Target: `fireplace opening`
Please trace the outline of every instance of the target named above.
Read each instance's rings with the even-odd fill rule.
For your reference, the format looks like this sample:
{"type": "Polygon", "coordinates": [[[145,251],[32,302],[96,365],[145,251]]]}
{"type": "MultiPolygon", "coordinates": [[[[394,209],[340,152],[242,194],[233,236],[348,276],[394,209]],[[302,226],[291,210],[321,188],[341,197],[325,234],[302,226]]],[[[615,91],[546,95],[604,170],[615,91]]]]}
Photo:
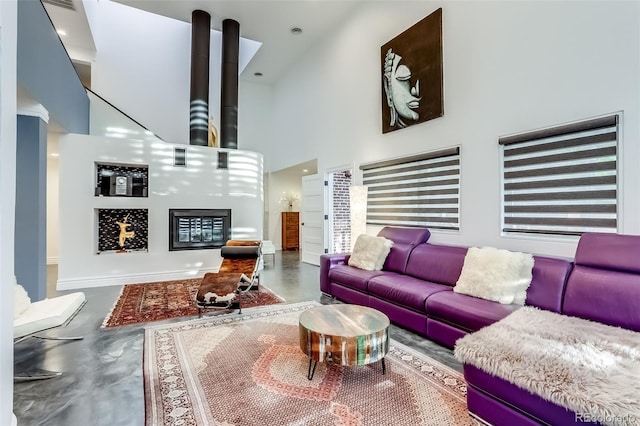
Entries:
{"type": "Polygon", "coordinates": [[[230,235],[231,225],[231,209],[169,209],[169,251],[189,250],[212,249],[220,248],[224,246],[230,235]]]}

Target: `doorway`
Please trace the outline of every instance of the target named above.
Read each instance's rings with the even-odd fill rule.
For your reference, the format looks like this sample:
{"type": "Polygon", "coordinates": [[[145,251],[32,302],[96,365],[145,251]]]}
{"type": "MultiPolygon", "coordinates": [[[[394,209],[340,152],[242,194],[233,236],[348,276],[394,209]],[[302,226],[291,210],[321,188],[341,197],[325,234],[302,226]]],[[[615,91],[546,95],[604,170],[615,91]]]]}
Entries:
{"type": "Polygon", "coordinates": [[[341,167],[327,172],[327,205],[328,227],[326,235],[328,242],[327,246],[329,253],[346,253],[351,251],[351,232],[350,209],[349,189],[352,185],[352,171],[351,167],[341,167]]]}

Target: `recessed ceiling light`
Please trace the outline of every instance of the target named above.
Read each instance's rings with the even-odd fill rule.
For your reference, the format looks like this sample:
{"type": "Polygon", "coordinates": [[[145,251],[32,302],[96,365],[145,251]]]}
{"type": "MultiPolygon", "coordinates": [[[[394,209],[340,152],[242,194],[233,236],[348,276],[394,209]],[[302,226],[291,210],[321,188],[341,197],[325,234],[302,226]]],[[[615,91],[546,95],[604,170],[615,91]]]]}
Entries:
{"type": "Polygon", "coordinates": [[[308,171],[308,169],[303,169],[303,171],[302,169],[303,173],[307,173],[308,171]]]}
{"type": "Polygon", "coordinates": [[[57,34],[61,36],[66,36],[67,34],[65,30],[61,29],[59,29],[58,31],[57,29],[57,34]]]}
{"type": "Polygon", "coordinates": [[[263,73],[259,72],[255,72],[254,75],[255,76],[259,77],[263,76],[263,73]]]}
{"type": "Polygon", "coordinates": [[[300,34],[302,33],[302,29],[298,27],[292,27],[294,28],[290,28],[292,29],[290,30],[292,34],[300,34]]]}

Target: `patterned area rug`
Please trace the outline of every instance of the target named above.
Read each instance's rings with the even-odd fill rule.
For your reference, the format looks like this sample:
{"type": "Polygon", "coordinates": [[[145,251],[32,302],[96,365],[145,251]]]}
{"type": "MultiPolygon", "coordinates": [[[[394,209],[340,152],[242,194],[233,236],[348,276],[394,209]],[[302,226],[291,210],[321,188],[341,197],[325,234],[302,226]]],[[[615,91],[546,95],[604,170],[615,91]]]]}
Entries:
{"type": "Polygon", "coordinates": [[[478,423],[469,416],[466,406],[466,385],[461,374],[392,340],[389,353],[386,357],[386,375],[382,374],[380,362],[364,366],[342,367],[319,363],[312,382],[307,379],[308,359],[299,348],[298,333],[298,319],[301,312],[318,304],[313,301],[295,304],[249,309],[240,315],[217,317],[146,328],[145,333],[143,374],[145,391],[146,425],[239,425],[355,425],[473,425],[478,423]]]}
{"type": "MultiPolygon", "coordinates": [[[[105,328],[163,320],[180,317],[197,316],[198,310],[194,298],[202,278],[193,279],[124,285],[121,293],[114,306],[103,322],[102,327],[105,328]]],[[[249,291],[237,296],[236,300],[240,302],[243,309],[251,307],[281,303],[285,301],[265,287],[261,285],[258,291],[249,291]]],[[[212,315],[229,312],[224,310],[207,309],[204,315],[212,315]]]]}

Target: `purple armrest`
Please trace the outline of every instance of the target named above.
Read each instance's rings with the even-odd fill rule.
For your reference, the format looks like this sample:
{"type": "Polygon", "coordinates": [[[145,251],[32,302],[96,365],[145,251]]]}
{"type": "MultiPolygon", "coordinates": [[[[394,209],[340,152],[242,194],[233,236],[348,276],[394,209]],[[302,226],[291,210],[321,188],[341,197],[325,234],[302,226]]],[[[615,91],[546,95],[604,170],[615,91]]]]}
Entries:
{"type": "Polygon", "coordinates": [[[328,294],[332,294],[330,288],[331,285],[329,279],[329,270],[333,267],[337,265],[343,264],[347,264],[348,260],[350,256],[350,253],[341,253],[339,254],[325,254],[321,255],[320,260],[320,288],[321,292],[328,294]]]}

